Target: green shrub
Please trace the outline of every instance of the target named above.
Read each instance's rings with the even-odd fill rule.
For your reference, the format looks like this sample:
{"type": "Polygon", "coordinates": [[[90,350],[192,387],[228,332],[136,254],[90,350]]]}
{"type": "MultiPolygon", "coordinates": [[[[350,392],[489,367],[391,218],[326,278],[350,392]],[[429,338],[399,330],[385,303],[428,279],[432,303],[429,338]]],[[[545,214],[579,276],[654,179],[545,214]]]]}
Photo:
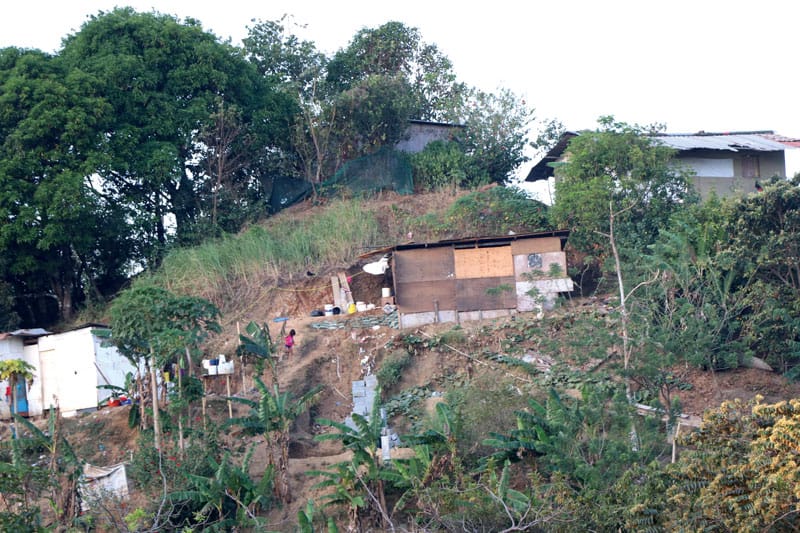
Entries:
{"type": "Polygon", "coordinates": [[[457,188],[466,185],[468,158],[458,144],[454,142],[440,140],[429,143],[422,152],[412,155],[411,161],[415,187],[418,191],[432,191],[445,188],[457,188]]]}
{"type": "Polygon", "coordinates": [[[497,186],[486,190],[479,190],[461,197],[452,205],[445,215],[445,225],[453,238],[486,235],[504,235],[512,231],[516,233],[543,231],[551,229],[545,204],[528,198],[524,192],[518,189],[497,186]]]}
{"type": "Polygon", "coordinates": [[[412,359],[411,355],[406,350],[396,350],[391,353],[384,359],[376,373],[376,377],[383,390],[388,390],[395,385],[401,380],[403,371],[407,368],[412,359]]]}

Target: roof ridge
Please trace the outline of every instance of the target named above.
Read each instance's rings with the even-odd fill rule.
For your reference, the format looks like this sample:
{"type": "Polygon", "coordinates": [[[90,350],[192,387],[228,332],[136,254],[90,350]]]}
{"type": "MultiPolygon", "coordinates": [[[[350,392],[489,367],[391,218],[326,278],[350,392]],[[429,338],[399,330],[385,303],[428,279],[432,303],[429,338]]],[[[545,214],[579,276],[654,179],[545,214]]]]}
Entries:
{"type": "Polygon", "coordinates": [[[767,134],[771,135],[775,134],[774,130],[763,130],[741,131],[717,132],[706,132],[701,130],[701,131],[693,133],[658,133],[650,134],[650,136],[659,137],[685,137],[689,136],[693,137],[702,136],[722,136],[745,135],[760,135],[767,134]]]}

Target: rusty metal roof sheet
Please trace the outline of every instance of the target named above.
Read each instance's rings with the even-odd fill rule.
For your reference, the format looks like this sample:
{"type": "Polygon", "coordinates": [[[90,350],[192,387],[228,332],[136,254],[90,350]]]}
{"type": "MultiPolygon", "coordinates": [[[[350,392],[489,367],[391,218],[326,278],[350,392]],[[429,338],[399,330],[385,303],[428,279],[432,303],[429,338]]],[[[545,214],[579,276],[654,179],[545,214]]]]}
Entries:
{"type": "Polygon", "coordinates": [[[655,135],[651,137],[658,143],[680,150],[701,149],[735,151],[745,150],[762,151],[784,151],[789,145],[790,139],[777,136],[771,131],[760,131],[756,132],[706,133],[702,132],[698,134],[675,134],[655,135]],[[779,138],[785,139],[783,143],[779,138]]]}

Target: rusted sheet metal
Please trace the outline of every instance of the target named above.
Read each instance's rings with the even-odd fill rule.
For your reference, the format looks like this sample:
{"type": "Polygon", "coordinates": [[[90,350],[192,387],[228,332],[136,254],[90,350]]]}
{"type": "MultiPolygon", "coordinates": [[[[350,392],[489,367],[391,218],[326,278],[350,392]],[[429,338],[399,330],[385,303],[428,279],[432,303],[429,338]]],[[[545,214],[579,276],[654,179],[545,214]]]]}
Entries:
{"type": "Polygon", "coordinates": [[[488,278],[514,276],[514,266],[511,251],[511,246],[505,246],[482,248],[454,249],[455,263],[455,275],[457,279],[488,278]]]}
{"type": "Polygon", "coordinates": [[[454,261],[452,248],[446,247],[445,248],[419,249],[397,251],[394,255],[394,269],[393,274],[398,285],[411,282],[423,282],[452,279],[454,275],[454,261]]]}
{"type": "Polygon", "coordinates": [[[438,305],[439,310],[451,310],[456,308],[456,283],[454,279],[437,281],[402,283],[396,283],[396,304],[400,313],[414,313],[434,311],[438,305]]]}
{"type": "Polygon", "coordinates": [[[562,248],[562,240],[558,237],[541,237],[514,241],[511,244],[511,254],[515,256],[524,254],[553,252],[561,252],[562,248]]]}
{"type": "Polygon", "coordinates": [[[502,277],[471,279],[457,279],[456,284],[456,303],[458,311],[470,311],[500,309],[513,309],[517,306],[514,276],[502,277]]]}

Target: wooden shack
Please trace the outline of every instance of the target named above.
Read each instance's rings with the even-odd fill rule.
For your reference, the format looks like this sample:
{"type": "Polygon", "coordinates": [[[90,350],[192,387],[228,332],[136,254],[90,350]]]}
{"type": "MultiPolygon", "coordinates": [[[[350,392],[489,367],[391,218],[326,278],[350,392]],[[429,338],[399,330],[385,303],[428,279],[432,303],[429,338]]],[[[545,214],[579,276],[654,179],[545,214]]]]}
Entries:
{"type": "Polygon", "coordinates": [[[551,308],[558,293],[571,291],[574,285],[568,276],[564,246],[569,233],[567,230],[443,241],[432,243],[410,243],[393,247],[392,268],[395,300],[398,310],[400,328],[438,322],[454,322],[508,316],[517,312],[541,311],[551,308]]]}

